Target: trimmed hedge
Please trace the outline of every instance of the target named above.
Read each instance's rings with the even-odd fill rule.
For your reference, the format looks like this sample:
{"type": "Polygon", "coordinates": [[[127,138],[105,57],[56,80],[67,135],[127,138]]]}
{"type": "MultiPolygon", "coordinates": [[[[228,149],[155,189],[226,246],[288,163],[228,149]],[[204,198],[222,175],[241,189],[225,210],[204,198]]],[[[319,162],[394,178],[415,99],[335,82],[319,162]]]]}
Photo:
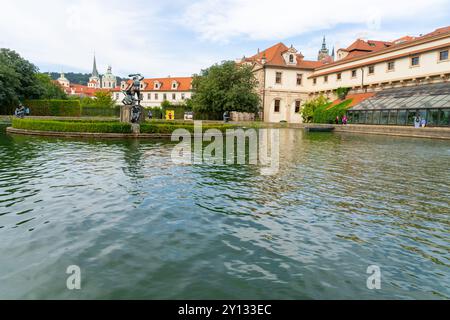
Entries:
{"type": "Polygon", "coordinates": [[[98,121],[66,121],[23,119],[13,119],[12,123],[12,127],[18,129],[45,131],[58,132],[78,132],[101,133],[131,133],[131,125],[126,123],[98,121]]]}
{"type": "Polygon", "coordinates": [[[81,106],[79,100],[28,100],[24,102],[25,106],[29,107],[32,116],[54,116],[77,117],[81,117],[81,106]]]}
{"type": "Polygon", "coordinates": [[[329,124],[334,123],[337,116],[341,118],[346,114],[347,110],[353,99],[348,99],[330,108],[330,103],[323,105],[319,107],[314,111],[313,118],[313,123],[324,123],[329,124]]]}
{"type": "Polygon", "coordinates": [[[81,115],[84,116],[97,117],[95,116],[110,117],[120,117],[120,106],[117,106],[113,108],[107,107],[91,107],[83,106],[81,110],[81,115]]]}
{"type": "Polygon", "coordinates": [[[0,105],[0,115],[13,115],[16,108],[16,106],[6,106],[2,105],[1,107],[0,105]]]}

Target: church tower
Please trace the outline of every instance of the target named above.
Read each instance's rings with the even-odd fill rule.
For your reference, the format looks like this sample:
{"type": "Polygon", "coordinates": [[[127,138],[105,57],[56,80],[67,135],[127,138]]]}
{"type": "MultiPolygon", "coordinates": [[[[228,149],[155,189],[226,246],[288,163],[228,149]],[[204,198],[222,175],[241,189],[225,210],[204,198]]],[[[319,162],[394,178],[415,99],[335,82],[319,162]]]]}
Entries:
{"type": "Polygon", "coordinates": [[[323,39],[322,47],[318,54],[318,61],[320,61],[330,58],[329,51],[326,44],[326,40],[325,35],[323,39]]]}
{"type": "Polygon", "coordinates": [[[109,66],[106,73],[102,78],[102,88],[109,89],[114,89],[117,85],[117,79],[112,73],[112,68],[113,67],[109,66]]]}
{"type": "Polygon", "coordinates": [[[101,80],[97,69],[96,58],[94,53],[93,70],[91,76],[89,79],[88,87],[93,88],[101,88],[101,80]]]}

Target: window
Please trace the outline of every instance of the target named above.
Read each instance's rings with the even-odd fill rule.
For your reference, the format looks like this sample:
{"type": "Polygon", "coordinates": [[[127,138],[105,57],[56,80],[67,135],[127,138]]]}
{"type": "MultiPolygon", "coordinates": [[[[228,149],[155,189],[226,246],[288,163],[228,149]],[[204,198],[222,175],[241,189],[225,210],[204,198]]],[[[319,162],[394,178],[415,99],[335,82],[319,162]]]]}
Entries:
{"type": "Polygon", "coordinates": [[[313,81],[313,85],[316,85],[317,83],[317,78],[314,78],[313,81]]]}
{"type": "Polygon", "coordinates": [[[339,82],[342,78],[342,75],[343,74],[339,73],[337,75],[337,79],[339,82]]]}
{"type": "Polygon", "coordinates": [[[439,54],[439,61],[447,61],[449,58],[449,50],[444,50],[446,51],[441,51],[439,54]]]}
{"type": "Polygon", "coordinates": [[[280,72],[276,72],[276,78],[275,80],[276,84],[281,84],[282,78],[282,73],[280,72]]]}
{"type": "Polygon", "coordinates": [[[302,101],[298,100],[296,101],[295,102],[295,113],[300,113],[301,103],[301,102],[302,101]]]}
{"type": "Polygon", "coordinates": [[[172,100],[176,100],[176,95],[174,92],[172,95],[172,100]]]}
{"type": "Polygon", "coordinates": [[[389,62],[387,64],[387,70],[390,71],[394,71],[395,69],[395,62],[393,61],[389,62]]]}
{"type": "Polygon", "coordinates": [[[373,75],[375,72],[375,67],[373,66],[369,66],[368,69],[368,73],[369,75],[373,75]]]}
{"type": "Polygon", "coordinates": [[[151,100],[151,95],[149,92],[147,95],[147,100],[151,100]]]}
{"type": "Polygon", "coordinates": [[[274,111],[275,113],[279,113],[280,111],[280,100],[275,100],[274,105],[274,111]]]}
{"type": "Polygon", "coordinates": [[[297,74],[297,85],[301,86],[302,84],[302,82],[303,74],[297,74]]]}
{"type": "Polygon", "coordinates": [[[155,100],[158,100],[158,94],[155,94],[155,100]]]}
{"type": "Polygon", "coordinates": [[[420,57],[416,56],[417,57],[412,57],[411,60],[411,65],[412,67],[419,66],[420,62],[420,57]]]}
{"type": "Polygon", "coordinates": [[[176,89],[177,88],[177,84],[175,83],[173,83],[172,86],[173,89],[176,89]]]}
{"type": "Polygon", "coordinates": [[[324,83],[328,83],[328,76],[324,76],[324,83]]]}
{"type": "Polygon", "coordinates": [[[167,94],[164,93],[163,96],[163,100],[167,100],[167,94]]]}
{"type": "Polygon", "coordinates": [[[116,93],[116,100],[120,99],[119,98],[119,93],[116,93]]]}
{"type": "Polygon", "coordinates": [[[184,100],[185,100],[185,93],[182,93],[181,95],[181,99],[184,100]]]}
{"type": "Polygon", "coordinates": [[[290,63],[294,63],[294,57],[291,53],[291,55],[289,55],[289,61],[290,63]]]}
{"type": "Polygon", "coordinates": [[[357,70],[352,70],[352,78],[356,78],[357,76],[357,70]]]}

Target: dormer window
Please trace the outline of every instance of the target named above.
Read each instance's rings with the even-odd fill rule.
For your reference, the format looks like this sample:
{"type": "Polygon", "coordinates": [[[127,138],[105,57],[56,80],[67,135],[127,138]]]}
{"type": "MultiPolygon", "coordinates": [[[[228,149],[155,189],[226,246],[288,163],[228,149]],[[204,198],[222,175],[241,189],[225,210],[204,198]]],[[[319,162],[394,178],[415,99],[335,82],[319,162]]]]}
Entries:
{"type": "Polygon", "coordinates": [[[291,54],[289,56],[289,61],[290,63],[294,63],[294,56],[295,55],[291,54]]]}
{"type": "Polygon", "coordinates": [[[172,83],[172,89],[175,90],[178,88],[178,82],[174,81],[172,83]]]}
{"type": "Polygon", "coordinates": [[[154,84],[154,88],[155,90],[159,90],[161,87],[161,85],[157,80],[154,84]]]}

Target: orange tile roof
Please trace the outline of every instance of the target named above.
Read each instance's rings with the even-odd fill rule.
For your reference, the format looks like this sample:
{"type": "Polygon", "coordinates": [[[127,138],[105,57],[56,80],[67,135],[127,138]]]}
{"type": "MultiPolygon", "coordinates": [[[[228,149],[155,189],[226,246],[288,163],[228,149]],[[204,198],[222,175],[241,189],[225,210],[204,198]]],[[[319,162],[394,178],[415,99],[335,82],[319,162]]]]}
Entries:
{"type": "Polygon", "coordinates": [[[265,57],[266,61],[265,65],[273,66],[277,66],[294,67],[304,69],[314,69],[325,64],[325,62],[321,61],[316,61],[304,60],[304,56],[300,53],[296,54],[297,58],[297,63],[295,66],[287,65],[283,57],[284,53],[290,49],[287,46],[280,42],[275,45],[248,58],[243,59],[246,62],[256,62],[261,64],[262,59],[265,57]]]}
{"type": "MultiPolygon", "coordinates": [[[[352,55],[348,55],[344,58],[336,61],[330,64],[327,64],[317,68],[320,70],[326,68],[326,67],[338,65],[349,62],[347,60],[358,60],[366,57],[367,56],[377,55],[394,50],[397,48],[407,47],[414,44],[428,41],[427,38],[431,38],[435,36],[444,35],[450,33],[450,26],[437,29],[430,33],[413,39],[409,41],[396,43],[390,42],[377,41],[369,40],[368,43],[373,42],[375,50],[368,52],[360,51],[360,53],[353,53],[352,55]],[[383,43],[385,47],[382,48],[383,43]]],[[[356,42],[359,42],[359,39],[348,48],[366,48],[366,46],[361,44],[361,47],[356,42]]],[[[341,49],[339,50],[349,51],[346,49],[341,49]]],[[[318,75],[314,75],[313,77],[318,75]]]]}

